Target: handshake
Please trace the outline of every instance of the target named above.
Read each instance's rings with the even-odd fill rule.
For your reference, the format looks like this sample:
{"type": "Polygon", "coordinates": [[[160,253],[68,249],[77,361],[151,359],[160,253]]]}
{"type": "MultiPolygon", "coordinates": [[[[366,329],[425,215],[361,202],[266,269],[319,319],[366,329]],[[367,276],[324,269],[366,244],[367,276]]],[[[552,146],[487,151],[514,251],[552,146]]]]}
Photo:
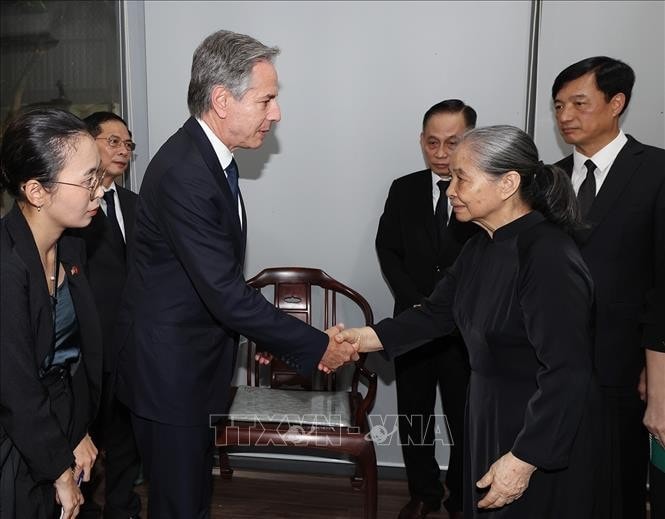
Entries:
{"type": "MultiPolygon", "coordinates": [[[[341,366],[348,363],[357,361],[359,358],[359,353],[363,353],[381,350],[383,348],[378,337],[372,328],[368,327],[344,329],[343,322],[329,328],[325,332],[329,338],[328,346],[318,365],[318,369],[326,373],[331,373],[341,366]]],[[[255,357],[256,361],[260,364],[269,364],[272,360],[272,355],[266,352],[258,352],[255,357]]]]}

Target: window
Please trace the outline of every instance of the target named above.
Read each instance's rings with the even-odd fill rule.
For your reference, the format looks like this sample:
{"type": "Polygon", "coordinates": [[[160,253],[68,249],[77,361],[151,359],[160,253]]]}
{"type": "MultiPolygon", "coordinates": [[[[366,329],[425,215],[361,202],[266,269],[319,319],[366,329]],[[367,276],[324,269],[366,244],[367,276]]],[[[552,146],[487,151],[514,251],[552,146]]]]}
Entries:
{"type": "Polygon", "coordinates": [[[48,0],[6,0],[0,3],[0,119],[3,130],[13,114],[22,109],[32,107],[57,107],[70,111],[81,118],[95,111],[104,110],[121,113],[122,84],[119,25],[120,4],[118,0],[70,1],[48,0]]]}

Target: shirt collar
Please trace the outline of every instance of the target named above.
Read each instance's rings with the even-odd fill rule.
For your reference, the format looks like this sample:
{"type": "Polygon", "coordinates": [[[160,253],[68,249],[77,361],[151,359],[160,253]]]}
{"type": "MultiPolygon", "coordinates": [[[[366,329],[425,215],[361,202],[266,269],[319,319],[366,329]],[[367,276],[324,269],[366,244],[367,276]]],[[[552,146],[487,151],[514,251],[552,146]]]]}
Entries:
{"type": "Polygon", "coordinates": [[[208,139],[213,147],[213,148],[221,166],[225,170],[227,169],[233,159],[233,155],[223,142],[219,139],[205,122],[201,118],[196,118],[197,122],[199,123],[208,139]]]}
{"type": "Polygon", "coordinates": [[[430,170],[432,183],[432,190],[438,192],[439,189],[437,183],[441,180],[450,181],[452,177],[448,176],[440,176],[430,170]]]}
{"type": "Polygon", "coordinates": [[[621,129],[618,134],[613,140],[591,157],[586,157],[575,148],[573,152],[574,168],[577,170],[581,170],[586,160],[591,159],[592,161],[600,171],[606,171],[613,162],[627,141],[627,137],[621,129]]]}

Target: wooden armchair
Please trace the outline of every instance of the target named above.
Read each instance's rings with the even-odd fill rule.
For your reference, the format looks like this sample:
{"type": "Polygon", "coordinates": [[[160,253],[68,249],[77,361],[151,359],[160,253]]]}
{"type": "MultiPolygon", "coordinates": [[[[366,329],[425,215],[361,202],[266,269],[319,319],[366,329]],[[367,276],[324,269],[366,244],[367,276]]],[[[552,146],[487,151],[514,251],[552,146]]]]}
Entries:
{"type": "MultiPolygon", "coordinates": [[[[233,388],[230,410],[224,422],[217,426],[216,435],[222,477],[230,478],[233,472],[228,463],[226,446],[242,446],[295,447],[319,455],[326,452],[350,456],[356,463],[355,473],[351,480],[352,488],[364,491],[364,519],[375,519],[377,507],[377,471],[375,450],[370,436],[367,416],[374,404],[377,384],[377,375],[365,367],[366,353],[354,364],[349,390],[336,390],[341,375],[316,373],[310,380],[303,378],[275,357],[269,366],[261,366],[254,360],[255,352],[263,349],[249,341],[245,362],[247,373],[246,385],[233,388]],[[358,390],[361,379],[365,381],[366,389],[364,397],[358,390]]],[[[325,329],[337,323],[339,298],[356,304],[351,305],[363,320],[356,325],[372,324],[373,318],[372,311],[367,301],[359,293],[337,281],[319,269],[291,267],[265,269],[247,283],[258,289],[273,289],[274,306],[312,325],[325,329]],[[321,315],[312,309],[321,306],[321,315]]]]}

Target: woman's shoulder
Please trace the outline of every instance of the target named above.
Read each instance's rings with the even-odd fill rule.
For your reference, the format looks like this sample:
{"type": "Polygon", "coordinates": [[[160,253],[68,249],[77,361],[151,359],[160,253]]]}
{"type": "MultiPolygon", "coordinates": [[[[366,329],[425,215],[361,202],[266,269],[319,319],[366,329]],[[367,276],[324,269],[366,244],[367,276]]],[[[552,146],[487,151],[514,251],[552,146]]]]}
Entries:
{"type": "Polygon", "coordinates": [[[576,263],[583,262],[581,253],[572,236],[555,224],[548,221],[542,221],[521,233],[518,239],[518,247],[520,262],[539,260],[544,261],[548,264],[554,265],[572,261],[576,263]]]}

